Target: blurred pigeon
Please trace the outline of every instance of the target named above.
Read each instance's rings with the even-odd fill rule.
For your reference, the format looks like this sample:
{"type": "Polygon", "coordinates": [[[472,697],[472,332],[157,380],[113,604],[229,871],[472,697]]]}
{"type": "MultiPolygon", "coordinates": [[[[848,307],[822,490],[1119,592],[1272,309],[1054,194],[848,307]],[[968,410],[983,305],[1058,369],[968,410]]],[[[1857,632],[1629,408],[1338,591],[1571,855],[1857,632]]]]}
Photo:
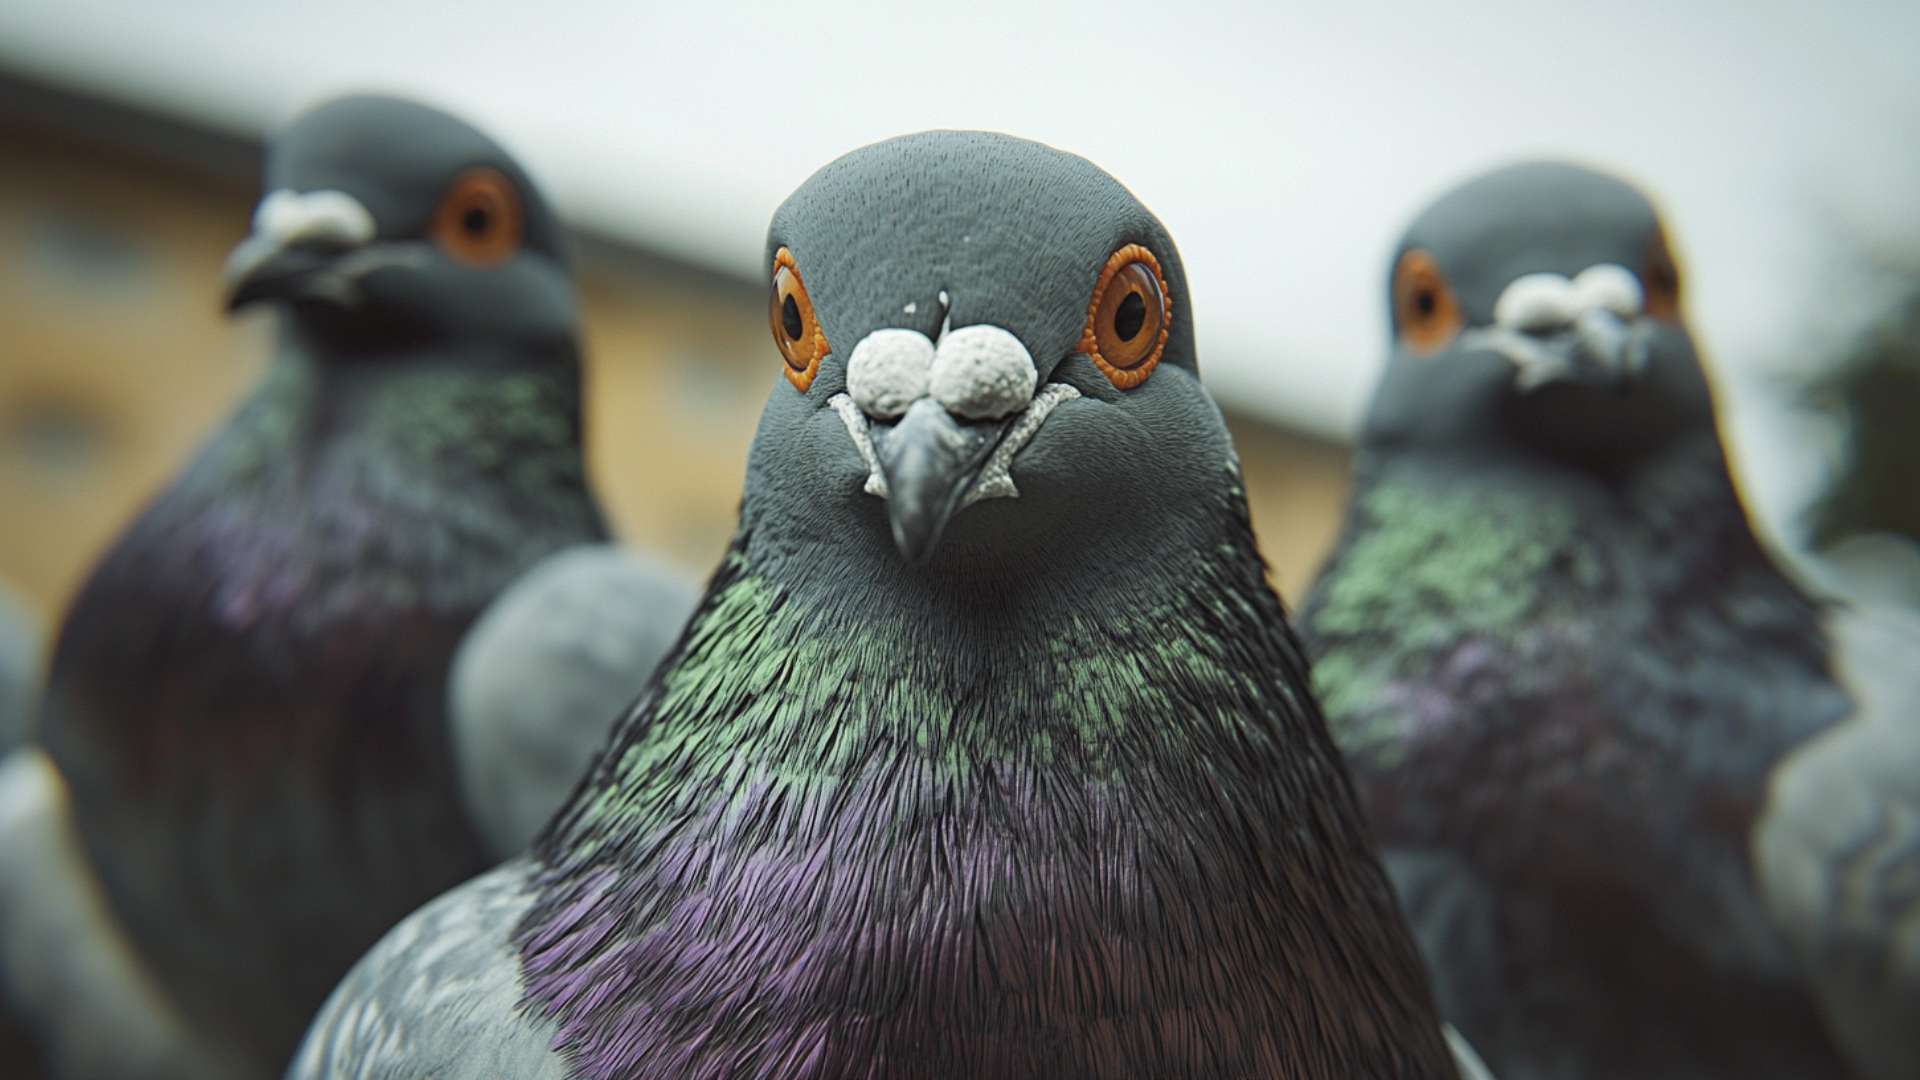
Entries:
{"type": "Polygon", "coordinates": [[[1303,624],[1333,735],[1345,751],[1434,978],[1441,1007],[1503,1079],[1598,1077],[1831,1077],[1844,1072],[1792,954],[1755,887],[1748,843],[1772,768],[1790,751],[1847,715],[1851,704],[1832,678],[1818,610],[1775,566],[1748,526],[1717,437],[1710,391],[1680,310],[1681,283],[1654,207],[1628,184],[1581,167],[1535,162],[1491,172],[1446,194],[1414,222],[1399,246],[1389,284],[1394,345],[1362,432],[1345,532],[1304,609],[1303,624]]]}
{"type": "Polygon", "coordinates": [[[1775,913],[1800,951],[1833,1029],[1863,1077],[1882,1080],[1920,1076],[1920,905],[1920,667],[1920,522],[1914,497],[1920,460],[1920,277],[1910,267],[1889,275],[1895,297],[1822,380],[1824,394],[1845,419],[1846,460],[1806,517],[1814,553],[1801,563],[1842,601],[1833,614],[1837,668],[1861,705],[1855,717],[1799,750],[1778,768],[1754,845],[1759,877],[1775,913]]]}
{"type": "MultiPolygon", "coordinates": [[[[4,762],[9,752],[27,740],[32,726],[31,715],[40,672],[40,635],[37,623],[26,606],[4,582],[0,582],[0,763],[4,762]]],[[[30,1078],[29,1063],[40,1055],[28,1032],[20,1027],[13,1016],[4,979],[7,970],[8,942],[0,937],[0,1073],[30,1078]]],[[[9,803],[5,791],[0,789],[0,837],[12,833],[5,811],[9,803]]]]}
{"type": "Polygon", "coordinates": [[[32,726],[30,718],[40,676],[41,651],[39,623],[29,608],[4,583],[0,583],[0,757],[27,740],[32,726]]]}
{"type": "Polygon", "coordinates": [[[1808,744],[1779,767],[1754,843],[1759,879],[1773,910],[1800,951],[1836,1037],[1864,1079],[1893,1080],[1920,1074],[1920,938],[1912,930],[1920,921],[1920,667],[1920,612],[1899,608],[1860,607],[1835,619],[1839,670],[1862,704],[1857,717],[1808,744]]]}
{"type": "Polygon", "coordinates": [[[854,151],[811,178],[775,215],[769,238],[770,320],[782,368],[753,443],[738,533],[686,633],[583,786],[527,855],[437,901],[397,928],[356,968],[315,1021],[292,1077],[1193,1076],[1442,1077],[1456,1074],[1422,970],[1306,681],[1306,669],[1253,543],[1236,459],[1220,415],[1198,381],[1185,275],[1164,228],[1116,181],[1082,159],[1002,135],[936,131],[854,151]]]}
{"type": "MultiPolygon", "coordinates": [[[[105,555],[74,601],[55,646],[41,728],[90,866],[138,961],[190,1029],[247,1060],[256,1075],[282,1069],[316,1008],[357,957],[413,908],[521,848],[537,808],[513,788],[516,772],[549,794],[569,752],[581,773],[623,704],[638,694],[659,651],[659,624],[676,627],[694,599],[656,590],[643,617],[624,608],[635,593],[616,556],[573,551],[607,536],[583,470],[577,312],[557,222],[518,164],[486,136],[445,113],[390,97],[350,97],[313,109],[272,141],[255,227],[229,261],[231,307],[272,300],[284,308],[274,355],[262,382],[105,555]],[[461,691],[450,716],[449,666],[469,627],[499,593],[531,570],[528,589],[559,575],[602,573],[617,617],[581,616],[598,629],[632,634],[571,662],[567,628],[512,617],[478,651],[526,650],[521,678],[569,677],[626,650],[621,684],[576,716],[550,710],[539,755],[497,762],[525,741],[490,724],[527,725],[534,717],[461,691]]],[[[30,1003],[52,1040],[98,1038],[53,1003],[30,1003]]],[[[583,705],[594,695],[573,691],[555,705],[583,705]]]]}

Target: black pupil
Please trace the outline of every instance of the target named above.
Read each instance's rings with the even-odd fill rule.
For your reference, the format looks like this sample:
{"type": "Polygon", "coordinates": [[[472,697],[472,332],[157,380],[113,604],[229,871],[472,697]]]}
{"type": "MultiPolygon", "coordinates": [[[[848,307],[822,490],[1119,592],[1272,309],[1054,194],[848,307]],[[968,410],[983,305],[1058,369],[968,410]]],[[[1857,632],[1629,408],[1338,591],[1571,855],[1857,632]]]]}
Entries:
{"type": "Polygon", "coordinates": [[[487,210],[482,207],[471,207],[464,212],[461,219],[462,227],[468,234],[477,235],[484,234],[489,228],[491,219],[487,210]]]}
{"type": "Polygon", "coordinates": [[[1431,290],[1422,289],[1417,291],[1414,296],[1414,307],[1421,316],[1430,316],[1434,313],[1437,303],[1435,294],[1431,290]]]}
{"type": "Polygon", "coordinates": [[[1146,318],[1145,302],[1138,292],[1130,292],[1117,307],[1113,321],[1113,329],[1122,341],[1131,341],[1140,333],[1146,318]]]}
{"type": "Polygon", "coordinates": [[[781,302],[781,320],[782,328],[789,340],[796,341],[800,340],[804,329],[800,313],[794,296],[789,293],[781,302]]]}

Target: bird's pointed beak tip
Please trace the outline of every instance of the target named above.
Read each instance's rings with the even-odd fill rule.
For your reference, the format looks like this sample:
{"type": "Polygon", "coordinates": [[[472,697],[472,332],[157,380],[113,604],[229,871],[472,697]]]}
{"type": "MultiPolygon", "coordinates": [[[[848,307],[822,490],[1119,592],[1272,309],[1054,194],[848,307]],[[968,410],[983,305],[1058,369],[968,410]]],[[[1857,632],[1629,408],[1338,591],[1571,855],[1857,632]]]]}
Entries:
{"type": "Polygon", "coordinates": [[[923,565],[930,561],[952,516],[957,512],[1006,426],[1006,422],[962,423],[932,400],[922,399],[876,440],[879,461],[887,484],[887,503],[892,535],[901,557],[910,565],[923,565]]]}
{"type": "Polygon", "coordinates": [[[319,247],[281,242],[269,237],[256,234],[248,237],[235,247],[225,266],[223,308],[226,313],[233,314],[257,302],[276,299],[325,298],[327,291],[319,286],[338,252],[319,247]]]}

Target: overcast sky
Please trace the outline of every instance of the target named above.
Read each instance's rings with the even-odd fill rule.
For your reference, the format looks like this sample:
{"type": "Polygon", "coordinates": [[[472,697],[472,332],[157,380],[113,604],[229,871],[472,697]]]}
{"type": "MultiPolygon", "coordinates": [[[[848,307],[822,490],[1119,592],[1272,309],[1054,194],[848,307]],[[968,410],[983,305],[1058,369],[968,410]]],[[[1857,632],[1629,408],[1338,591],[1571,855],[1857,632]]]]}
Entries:
{"type": "MultiPolygon", "coordinates": [[[[1920,234],[1920,3],[1649,2],[1561,5],[1522,0],[1444,4],[965,3],[919,5],[818,0],[772,4],[528,3],[0,0],[0,62],[256,132],[335,91],[371,88],[414,92],[477,119],[517,149],[573,219],[744,274],[757,273],[765,222],[776,203],[820,164],[859,144],[926,127],[984,127],[1034,138],[1087,155],[1126,182],[1169,226],[1189,267],[1203,368],[1217,394],[1326,434],[1351,429],[1383,351],[1383,265],[1400,227],[1445,184],[1519,155],[1571,155],[1639,178],[1665,206],[1686,268],[1694,322],[1740,409],[1744,374],[1788,362],[1832,296],[1816,266],[1820,230],[1843,218],[1870,232],[1920,234]]],[[[1763,428],[1751,458],[1795,457],[1763,428]]]]}

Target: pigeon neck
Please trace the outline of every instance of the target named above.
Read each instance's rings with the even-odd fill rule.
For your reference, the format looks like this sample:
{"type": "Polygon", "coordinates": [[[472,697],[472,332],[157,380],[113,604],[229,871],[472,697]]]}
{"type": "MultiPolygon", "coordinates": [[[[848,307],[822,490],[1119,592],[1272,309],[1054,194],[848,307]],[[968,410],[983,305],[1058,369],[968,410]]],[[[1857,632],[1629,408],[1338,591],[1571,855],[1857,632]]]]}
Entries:
{"type": "Polygon", "coordinates": [[[1276,673],[1298,669],[1300,662],[1254,545],[1237,487],[1206,521],[1182,523],[1214,540],[1203,543],[1183,530],[1148,567],[1078,567],[996,588],[970,576],[954,582],[901,565],[888,544],[881,569],[779,559],[765,570],[749,529],[736,538],[641,724],[629,725],[630,738],[657,744],[663,732],[697,734],[708,751],[752,760],[785,773],[809,768],[828,778],[879,744],[929,755],[1032,763],[1068,740],[1081,752],[1101,756],[1151,726],[1169,748],[1236,740],[1240,724],[1213,715],[1223,698],[1259,698],[1251,713],[1263,722],[1306,706],[1267,694],[1276,673]]]}
{"type": "Polygon", "coordinates": [[[1112,1072],[1102,1057],[1123,1047],[1142,1075],[1301,1075],[1311,1061],[1353,1064],[1339,1075],[1403,1074],[1385,1064],[1443,1053],[1421,970],[1306,682],[1305,664],[1263,575],[1237,489],[1228,488],[1206,526],[1212,542],[1192,545],[1146,582],[1113,593],[955,590],[825,589],[763,573],[739,537],[680,644],[595,771],[536,848],[544,885],[518,936],[530,1002],[556,1019],[581,1076],[633,1076],[645,1061],[671,1061],[676,1074],[774,1074],[818,1045],[818,1075],[856,1074],[874,1060],[914,1075],[1074,1075],[1112,1072]],[[1200,1044],[1163,1035],[1198,1016],[1229,1017],[1232,1036],[1200,1044]]]}

